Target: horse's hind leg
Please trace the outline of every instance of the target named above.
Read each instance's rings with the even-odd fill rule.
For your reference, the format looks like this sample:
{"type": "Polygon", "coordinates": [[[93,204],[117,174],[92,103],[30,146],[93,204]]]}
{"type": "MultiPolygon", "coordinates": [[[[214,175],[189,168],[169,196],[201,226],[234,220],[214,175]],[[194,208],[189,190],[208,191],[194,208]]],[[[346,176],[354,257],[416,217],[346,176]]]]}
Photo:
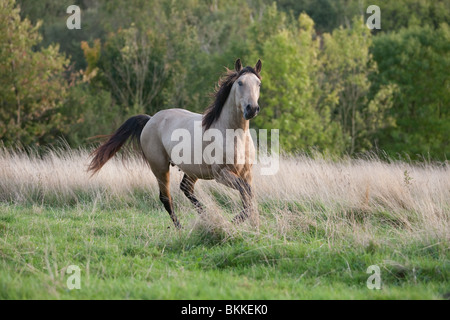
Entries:
{"type": "Polygon", "coordinates": [[[204,213],[204,207],[194,194],[194,186],[198,179],[196,178],[191,177],[186,174],[185,174],[180,185],[180,189],[195,207],[198,213],[200,214],[204,213]]]}
{"type": "Polygon", "coordinates": [[[160,199],[164,206],[166,210],[169,214],[176,228],[179,229],[181,228],[181,225],[177,218],[173,208],[173,205],[170,193],[170,174],[168,166],[167,171],[161,172],[154,172],[157,179],[160,191],[160,199]]]}

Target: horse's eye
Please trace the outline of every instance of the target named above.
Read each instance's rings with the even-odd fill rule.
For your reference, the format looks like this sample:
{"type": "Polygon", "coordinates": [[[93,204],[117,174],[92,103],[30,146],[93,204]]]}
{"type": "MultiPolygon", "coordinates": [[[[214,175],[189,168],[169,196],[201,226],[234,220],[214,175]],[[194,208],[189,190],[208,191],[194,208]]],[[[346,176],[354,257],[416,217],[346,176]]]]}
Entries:
{"type": "Polygon", "coordinates": [[[239,81],[238,84],[239,86],[243,86],[243,85],[242,81],[239,81]]]}

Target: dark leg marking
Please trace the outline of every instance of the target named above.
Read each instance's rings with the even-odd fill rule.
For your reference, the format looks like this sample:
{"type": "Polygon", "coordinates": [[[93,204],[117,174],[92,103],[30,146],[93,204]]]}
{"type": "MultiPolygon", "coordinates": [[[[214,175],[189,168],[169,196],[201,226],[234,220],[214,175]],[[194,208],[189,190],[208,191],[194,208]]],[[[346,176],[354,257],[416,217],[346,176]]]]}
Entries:
{"type": "Polygon", "coordinates": [[[204,213],[204,207],[200,201],[198,200],[194,194],[194,186],[197,180],[197,179],[189,177],[189,176],[185,174],[180,185],[180,189],[195,207],[198,213],[200,214],[204,213]]]}
{"type": "Polygon", "coordinates": [[[160,197],[159,197],[164,206],[166,210],[169,214],[174,224],[177,229],[181,229],[181,225],[178,220],[174,212],[172,202],[170,198],[170,196],[163,195],[162,191],[161,193],[160,191],[160,197]]]}
{"type": "Polygon", "coordinates": [[[252,192],[251,187],[247,182],[240,178],[237,181],[237,185],[236,189],[240,192],[243,204],[244,209],[242,210],[240,214],[236,215],[233,219],[232,222],[237,224],[245,221],[249,216],[249,211],[251,208],[251,203],[253,196],[252,192]]]}

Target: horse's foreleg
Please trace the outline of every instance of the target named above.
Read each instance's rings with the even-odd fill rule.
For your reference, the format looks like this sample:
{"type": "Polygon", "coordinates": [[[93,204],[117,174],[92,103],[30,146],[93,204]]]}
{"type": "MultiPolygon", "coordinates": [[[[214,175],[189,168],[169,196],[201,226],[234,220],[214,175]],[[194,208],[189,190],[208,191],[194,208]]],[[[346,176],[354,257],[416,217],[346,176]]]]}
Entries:
{"type": "MultiPolygon", "coordinates": [[[[215,177],[215,180],[220,183],[237,190],[240,192],[241,197],[244,209],[240,214],[233,218],[233,222],[238,223],[245,221],[250,215],[254,215],[255,213],[253,202],[254,196],[250,183],[244,179],[238,176],[226,168],[220,170],[215,177]]],[[[256,219],[258,217],[251,217],[256,219]]]]}
{"type": "Polygon", "coordinates": [[[204,213],[204,207],[194,194],[194,186],[196,182],[198,179],[197,178],[193,178],[185,174],[180,185],[180,189],[195,207],[198,213],[200,214],[204,213]]]}

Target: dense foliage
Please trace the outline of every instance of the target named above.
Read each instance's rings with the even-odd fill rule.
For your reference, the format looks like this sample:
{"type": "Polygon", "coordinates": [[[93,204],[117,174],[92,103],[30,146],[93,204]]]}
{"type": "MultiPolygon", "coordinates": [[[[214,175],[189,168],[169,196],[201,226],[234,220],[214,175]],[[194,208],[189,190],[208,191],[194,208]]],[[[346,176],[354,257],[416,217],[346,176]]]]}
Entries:
{"type": "Polygon", "coordinates": [[[128,117],[138,113],[154,114],[158,110],[177,107],[202,112],[207,106],[215,84],[226,66],[230,68],[238,56],[247,64],[254,64],[260,57],[263,62],[262,114],[251,124],[258,128],[279,129],[282,146],[288,151],[315,149],[335,155],[353,154],[378,149],[393,155],[406,153],[415,158],[423,156],[438,160],[446,159],[450,154],[449,75],[450,59],[449,2],[425,0],[380,1],[382,31],[371,31],[365,26],[367,1],[345,0],[285,0],[209,1],[137,0],[73,0],[82,10],[82,30],[69,30],[66,26],[66,4],[56,0],[0,0],[0,83],[0,140],[7,146],[19,144],[30,145],[54,144],[61,135],[74,147],[87,144],[91,136],[109,133],[128,117]]]}

